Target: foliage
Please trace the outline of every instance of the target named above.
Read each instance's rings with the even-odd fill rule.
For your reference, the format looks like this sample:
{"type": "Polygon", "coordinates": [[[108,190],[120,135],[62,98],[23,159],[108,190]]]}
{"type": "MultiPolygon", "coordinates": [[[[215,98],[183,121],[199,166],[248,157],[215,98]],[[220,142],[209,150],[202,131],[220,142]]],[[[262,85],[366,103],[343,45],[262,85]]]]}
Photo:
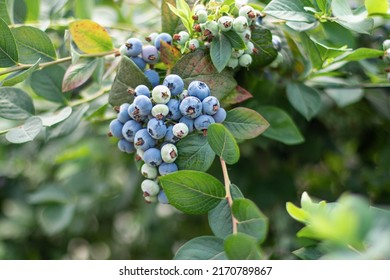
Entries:
{"type": "MultiPolygon", "coordinates": [[[[240,259],[293,258],[290,252],[302,259],[334,258],[355,259],[390,259],[389,250],[389,212],[369,204],[389,204],[390,194],[388,127],[390,119],[386,54],[381,43],[389,37],[388,1],[358,1],[360,6],[351,8],[349,1],[277,0],[249,3],[261,15],[251,31],[251,41],[256,50],[250,67],[228,68],[229,59],[234,50],[247,50],[247,45],[236,31],[220,32],[194,52],[187,46],[162,44],[160,62],[154,66],[162,79],[168,72],[180,75],[187,85],[194,80],[204,81],[227,110],[226,121],[210,126],[206,135],[194,134],[178,142],[179,157],[177,161],[180,171],[158,178],[172,205],[147,205],[142,202],[137,171],[140,163],[118,153],[112,140],[105,138],[109,121],[115,117],[113,107],[133,101],[127,90],[141,84],[151,85],[148,79],[132,60],[118,52],[120,47],[130,36],[142,38],[153,32],[177,33],[184,30],[196,38],[193,1],[176,0],[150,1],[130,5],[124,1],[0,1],[0,166],[0,259],[114,258],[240,259]],[[283,207],[285,201],[295,201],[298,193],[302,193],[301,208],[287,202],[287,210],[291,217],[305,225],[297,234],[298,240],[292,238],[297,225],[288,218],[283,207]],[[332,201],[339,197],[336,203],[314,203],[305,191],[332,201]],[[280,49],[273,41],[280,38],[280,49]],[[346,190],[360,195],[344,194],[346,190]]],[[[209,20],[216,20],[223,14],[238,16],[238,10],[233,1],[202,1],[209,9],[209,20]]]]}

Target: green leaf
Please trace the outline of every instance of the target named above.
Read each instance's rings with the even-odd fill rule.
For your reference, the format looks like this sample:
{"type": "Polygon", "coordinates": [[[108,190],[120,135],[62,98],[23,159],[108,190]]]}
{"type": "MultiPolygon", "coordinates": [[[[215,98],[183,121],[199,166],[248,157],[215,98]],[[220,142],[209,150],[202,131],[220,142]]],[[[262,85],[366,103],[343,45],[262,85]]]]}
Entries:
{"type": "Polygon", "coordinates": [[[207,138],[202,135],[197,134],[193,134],[188,136],[181,140],[176,144],[178,149],[178,157],[175,162],[178,166],[180,170],[196,170],[206,172],[210,167],[214,160],[215,156],[214,152],[208,143],[207,138]]]}
{"type": "Polygon", "coordinates": [[[34,71],[38,69],[40,60],[39,58],[38,61],[32,66],[26,70],[22,70],[14,72],[6,77],[5,79],[0,82],[0,86],[12,86],[16,84],[20,83],[27,79],[34,71]]]}
{"type": "Polygon", "coordinates": [[[303,223],[305,223],[308,219],[309,217],[309,213],[308,213],[303,209],[296,206],[292,203],[291,202],[287,202],[286,205],[286,209],[289,215],[294,219],[303,223]]]}
{"type": "Polygon", "coordinates": [[[236,104],[243,102],[248,99],[253,98],[253,95],[248,91],[240,86],[236,86],[229,94],[225,95],[225,97],[219,102],[223,105],[227,105],[236,104]]]}
{"type": "Polygon", "coordinates": [[[189,214],[202,214],[206,213],[215,207],[223,199],[225,199],[225,190],[223,184],[217,179],[209,174],[197,171],[186,170],[182,170],[159,177],[159,181],[166,194],[171,205],[172,205],[182,212],[189,214]]]}
{"type": "Polygon", "coordinates": [[[13,4],[13,20],[15,24],[22,24],[25,22],[27,15],[27,6],[24,0],[22,0],[16,1],[12,0],[13,4]]]}
{"type": "Polygon", "coordinates": [[[301,248],[292,252],[292,253],[298,257],[303,260],[317,260],[324,256],[324,252],[323,252],[317,247],[311,246],[309,247],[301,248]]]}
{"type": "Polygon", "coordinates": [[[75,64],[70,65],[70,67],[66,70],[62,84],[62,91],[64,92],[72,90],[80,86],[86,82],[92,75],[96,68],[99,60],[91,58],[93,59],[82,59],[75,64]]]}
{"type": "Polygon", "coordinates": [[[207,132],[207,139],[210,145],[214,152],[224,160],[225,160],[227,164],[233,164],[238,162],[240,156],[240,152],[236,141],[231,133],[223,125],[218,123],[214,123],[209,126],[207,132]]]}
{"type": "Polygon", "coordinates": [[[28,118],[35,113],[35,111],[32,99],[27,93],[20,89],[11,87],[0,87],[0,117],[8,119],[17,120],[22,120],[28,118]]]}
{"type": "Polygon", "coordinates": [[[253,67],[263,67],[271,63],[276,57],[278,53],[276,49],[273,47],[272,40],[272,36],[271,31],[262,27],[258,27],[254,29],[253,28],[251,36],[251,40],[258,52],[253,55],[253,63],[250,65],[253,67]]]}
{"type": "Polygon", "coordinates": [[[0,68],[12,66],[17,64],[19,58],[18,57],[18,52],[15,39],[13,35],[6,22],[1,18],[0,19],[0,68]]]}
{"type": "Polygon", "coordinates": [[[316,0],[316,3],[318,7],[321,11],[322,12],[325,14],[328,12],[330,6],[329,5],[330,1],[328,0],[316,0]]]}
{"type": "Polygon", "coordinates": [[[173,13],[169,7],[167,3],[172,4],[170,5],[175,6],[175,0],[162,0],[161,5],[161,22],[162,32],[165,32],[169,34],[174,34],[176,31],[177,26],[178,28],[180,18],[173,13]]]}
{"type": "Polygon", "coordinates": [[[110,36],[104,27],[90,20],[78,20],[69,24],[69,29],[73,40],[76,44],[79,49],[85,53],[91,54],[105,52],[113,50],[113,44],[110,36]]]}
{"type": "Polygon", "coordinates": [[[227,112],[226,120],[223,123],[229,130],[236,139],[249,139],[254,138],[258,136],[262,133],[269,127],[269,123],[257,112],[253,110],[247,108],[241,107],[237,107],[227,112]]]}
{"type": "Polygon", "coordinates": [[[262,135],[268,138],[276,140],[288,145],[300,144],[300,143],[304,142],[304,139],[300,132],[291,118],[286,112],[278,108],[270,106],[266,106],[259,109],[259,111],[270,124],[270,126],[262,135]]]}
{"type": "Polygon", "coordinates": [[[27,10],[27,14],[26,21],[38,21],[40,12],[40,4],[41,0],[28,0],[27,2],[26,0],[27,10]]]}
{"type": "Polygon", "coordinates": [[[94,0],[85,0],[81,1],[75,1],[74,4],[75,5],[74,9],[75,15],[77,18],[86,19],[91,19],[93,10],[94,8],[94,0]]]}
{"type": "Polygon", "coordinates": [[[62,204],[70,203],[72,199],[72,197],[70,193],[64,189],[54,185],[51,185],[44,188],[41,188],[36,191],[30,195],[28,197],[28,202],[32,204],[54,203],[64,203],[62,204]]]}
{"type": "MultiPolygon", "coordinates": [[[[232,212],[227,200],[225,199],[220,202],[215,208],[209,211],[208,215],[208,219],[210,227],[215,236],[220,238],[224,238],[230,234],[232,234],[232,212]]],[[[241,192],[235,184],[230,185],[230,190],[233,201],[239,198],[244,198],[241,192]]]]}
{"type": "Polygon", "coordinates": [[[63,121],[69,117],[71,115],[72,111],[72,107],[67,106],[57,111],[53,112],[49,112],[38,116],[42,121],[43,126],[52,126],[63,121]]]}
{"type": "Polygon", "coordinates": [[[311,11],[310,13],[305,7],[313,7],[310,1],[306,0],[303,1],[299,0],[273,0],[265,7],[263,11],[268,15],[281,19],[288,21],[307,22],[311,23],[317,20],[311,11]]]}
{"type": "Polygon", "coordinates": [[[147,78],[144,74],[131,59],[125,56],[122,56],[114,82],[113,82],[111,90],[109,94],[109,103],[113,106],[119,106],[124,103],[132,103],[133,97],[127,93],[129,88],[134,88],[139,85],[144,84],[151,89],[152,86],[147,78]]]}
{"type": "Polygon", "coordinates": [[[173,259],[176,260],[226,260],[227,258],[224,251],[223,239],[217,237],[211,236],[201,236],[193,239],[189,241],[179,248],[175,255],[173,259]]]}
{"type": "Polygon", "coordinates": [[[291,82],[287,84],[287,97],[292,106],[308,120],[308,121],[318,113],[321,107],[321,99],[320,95],[318,91],[301,83],[295,83],[291,82]]]}
{"type": "Polygon", "coordinates": [[[351,52],[346,53],[337,57],[335,61],[339,62],[340,61],[357,61],[361,60],[366,59],[378,58],[384,55],[384,52],[381,50],[366,48],[359,48],[351,52]]]}
{"type": "Polygon", "coordinates": [[[26,120],[24,124],[18,127],[11,129],[7,132],[5,136],[8,141],[12,143],[16,143],[18,144],[28,142],[34,140],[37,135],[38,135],[42,128],[42,122],[40,118],[35,116],[33,116],[26,120]]]}
{"type": "Polygon", "coordinates": [[[75,206],[71,204],[52,205],[46,206],[41,209],[38,214],[38,221],[43,230],[49,235],[53,235],[59,233],[65,229],[71,222],[73,218],[75,210],[75,206]]]}
{"type": "Polygon", "coordinates": [[[80,123],[84,115],[87,111],[89,109],[89,105],[87,104],[82,105],[77,107],[74,107],[73,110],[72,114],[64,121],[47,129],[48,135],[47,133],[47,138],[48,140],[57,138],[63,136],[67,135],[74,131],[80,123]]]}
{"type": "Polygon", "coordinates": [[[342,108],[357,102],[361,100],[364,96],[364,92],[362,88],[341,89],[340,88],[336,89],[335,89],[327,88],[329,89],[325,89],[325,91],[332,100],[336,103],[338,107],[342,108]]]}
{"type": "Polygon", "coordinates": [[[16,41],[19,54],[19,62],[27,64],[34,63],[39,59],[41,59],[41,62],[47,62],[52,61],[56,59],[56,53],[53,44],[47,34],[37,28],[29,26],[20,26],[22,27],[12,28],[11,30],[13,34],[16,41]]]}
{"type": "Polygon", "coordinates": [[[262,256],[259,250],[256,239],[246,234],[242,233],[239,233],[228,236],[225,240],[224,245],[225,252],[227,256],[230,260],[261,260],[262,256]]]}
{"type": "Polygon", "coordinates": [[[210,50],[211,59],[214,65],[219,73],[225,68],[231,56],[232,51],[232,47],[230,42],[228,38],[222,33],[221,34],[217,36],[213,39],[211,43],[210,50]]]}
{"type": "MultiPolygon", "coordinates": [[[[6,24],[8,27],[8,24],[11,24],[11,20],[9,15],[8,12],[7,4],[7,0],[0,0],[0,19],[2,19],[6,24]]],[[[2,26],[0,29],[0,35],[1,33],[2,26]]]]}
{"type": "Polygon", "coordinates": [[[191,81],[198,80],[202,81],[208,85],[211,91],[211,94],[216,97],[220,100],[226,95],[230,93],[237,85],[237,83],[233,76],[233,72],[226,69],[219,73],[214,66],[209,56],[205,54],[205,52],[201,50],[198,50],[194,52],[184,55],[176,64],[172,69],[172,73],[181,76],[187,86],[191,81]]]}
{"type": "Polygon", "coordinates": [[[350,30],[361,33],[366,34],[370,34],[370,33],[374,26],[374,22],[372,18],[367,18],[367,16],[363,13],[355,15],[352,11],[347,0],[339,0],[335,1],[332,1],[331,5],[333,13],[335,17],[335,22],[350,30]]]}
{"type": "Polygon", "coordinates": [[[246,45],[243,39],[237,32],[233,30],[230,30],[226,32],[221,33],[230,41],[232,48],[237,49],[246,49],[246,45]]]}
{"type": "Polygon", "coordinates": [[[389,9],[389,5],[388,0],[365,0],[365,4],[367,11],[369,15],[374,14],[387,14],[389,9]]]}
{"type": "Polygon", "coordinates": [[[268,220],[266,216],[259,210],[255,203],[248,199],[242,198],[233,201],[232,210],[234,216],[238,222],[237,227],[238,231],[249,235],[253,237],[261,244],[265,240],[268,230],[268,220]]]}
{"type": "Polygon", "coordinates": [[[63,94],[62,89],[62,81],[65,73],[65,69],[58,65],[52,65],[54,66],[47,67],[41,70],[33,72],[30,78],[30,84],[35,93],[40,96],[50,101],[62,104],[66,104],[66,100],[63,94]]]}

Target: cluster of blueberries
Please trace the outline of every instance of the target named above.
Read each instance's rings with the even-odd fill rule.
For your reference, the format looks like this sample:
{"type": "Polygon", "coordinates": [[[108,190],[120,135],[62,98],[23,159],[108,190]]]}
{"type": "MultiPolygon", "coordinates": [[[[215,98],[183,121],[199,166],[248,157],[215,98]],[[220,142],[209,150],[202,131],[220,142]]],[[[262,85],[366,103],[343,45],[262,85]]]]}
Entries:
{"type": "Polygon", "coordinates": [[[120,47],[119,52],[123,55],[128,56],[144,73],[153,87],[157,86],[159,83],[159,74],[153,69],[153,65],[159,62],[159,52],[161,48],[161,42],[163,41],[171,45],[172,43],[172,36],[167,33],[159,33],[161,34],[154,33],[152,39],[150,36],[146,39],[152,44],[144,45],[140,39],[136,38],[130,38],[120,47]],[[149,67],[146,66],[149,65],[149,67]]]}
{"type": "Polygon", "coordinates": [[[158,181],[158,175],[163,176],[178,170],[175,160],[178,156],[178,150],[175,144],[192,132],[205,133],[209,125],[213,123],[222,123],[226,117],[226,111],[221,107],[218,99],[211,95],[209,87],[202,81],[192,81],[186,90],[184,86],[184,81],[180,76],[173,74],[166,76],[162,84],[155,86],[151,91],[146,85],[140,85],[128,91],[134,95],[133,103],[124,103],[117,110],[117,118],[111,121],[109,134],[119,139],[118,148],[122,151],[128,153],[136,152],[138,159],[144,161],[140,171],[146,179],[142,182],[141,186],[146,202],[153,202],[157,200],[161,203],[166,204],[168,200],[164,192],[160,187],[158,181]]]}

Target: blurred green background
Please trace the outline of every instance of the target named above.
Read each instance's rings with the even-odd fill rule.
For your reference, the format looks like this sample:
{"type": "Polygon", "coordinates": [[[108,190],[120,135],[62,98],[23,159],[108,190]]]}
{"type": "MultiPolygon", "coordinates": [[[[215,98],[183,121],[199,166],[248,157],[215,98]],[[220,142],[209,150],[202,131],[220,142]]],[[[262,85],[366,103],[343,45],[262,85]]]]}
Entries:
{"type": "MultiPolygon", "coordinates": [[[[75,131],[67,136],[47,141],[43,132],[34,142],[20,145],[10,144],[0,135],[0,259],[171,259],[178,248],[189,239],[202,235],[211,235],[206,216],[194,216],[184,215],[168,205],[145,204],[140,188],[141,176],[135,166],[133,156],[124,154],[118,151],[115,141],[106,136],[110,119],[114,117],[114,112],[108,109],[108,114],[103,118],[82,121],[75,131]]],[[[284,82],[291,73],[281,73],[276,70],[255,70],[237,72],[237,82],[254,95],[253,99],[246,101],[243,105],[261,112],[263,105],[274,105],[288,112],[305,138],[305,143],[291,146],[263,137],[240,143],[241,159],[236,165],[229,167],[231,181],[238,186],[246,196],[254,201],[270,220],[270,230],[263,248],[270,259],[290,259],[296,257],[290,253],[300,247],[295,237],[296,233],[302,226],[289,217],[285,209],[285,203],[290,200],[298,205],[301,192],[306,191],[312,196],[334,202],[344,192],[363,194],[374,205],[389,206],[390,201],[390,88],[365,88],[363,97],[353,104],[340,108],[324,93],[321,113],[309,123],[290,106],[285,94],[284,82]]],[[[135,0],[111,1],[83,1],[41,0],[40,24],[49,24],[47,31],[60,51],[64,51],[62,38],[67,25],[73,18],[90,18],[103,25],[108,27],[117,47],[129,36],[141,37],[160,30],[160,1],[139,1],[135,0]]],[[[372,80],[377,68],[384,67],[376,61],[350,62],[343,70],[349,74],[345,79],[356,79],[361,83],[372,80]]],[[[371,36],[350,37],[352,44],[380,49],[381,42],[389,37],[390,25],[385,22],[378,25],[371,36]]],[[[53,105],[32,93],[37,110],[45,110],[53,105]]],[[[215,161],[209,172],[222,180],[222,174],[219,162],[215,161]]],[[[107,95],[91,103],[91,108],[97,108],[107,102],[107,95]]],[[[8,121],[0,119],[1,129],[10,125],[8,121]]],[[[15,5],[23,5],[23,1],[15,1],[15,5]]]]}

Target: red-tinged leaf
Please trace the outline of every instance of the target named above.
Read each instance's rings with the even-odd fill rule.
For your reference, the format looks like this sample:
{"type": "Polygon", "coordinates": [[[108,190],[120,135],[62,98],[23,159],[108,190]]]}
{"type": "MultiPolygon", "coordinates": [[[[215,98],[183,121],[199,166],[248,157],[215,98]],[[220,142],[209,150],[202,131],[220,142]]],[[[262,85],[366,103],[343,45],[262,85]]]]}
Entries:
{"type": "Polygon", "coordinates": [[[161,61],[165,64],[166,64],[168,68],[172,68],[180,58],[181,56],[181,54],[179,50],[175,47],[163,41],[161,41],[160,56],[161,61]]]}
{"type": "Polygon", "coordinates": [[[71,65],[67,70],[64,77],[62,85],[62,91],[65,92],[72,90],[85,83],[92,75],[97,66],[97,59],[80,59],[78,63],[71,65]]]}
{"type": "Polygon", "coordinates": [[[253,96],[249,91],[248,91],[242,87],[238,85],[237,85],[232,91],[221,100],[222,103],[227,105],[234,104],[238,104],[247,100],[254,97],[253,96]]]}
{"type": "Polygon", "coordinates": [[[113,50],[113,44],[110,36],[104,27],[90,20],[78,20],[69,24],[69,30],[72,36],[73,41],[74,41],[79,49],[85,53],[89,53],[90,54],[110,51],[113,50]]]}

